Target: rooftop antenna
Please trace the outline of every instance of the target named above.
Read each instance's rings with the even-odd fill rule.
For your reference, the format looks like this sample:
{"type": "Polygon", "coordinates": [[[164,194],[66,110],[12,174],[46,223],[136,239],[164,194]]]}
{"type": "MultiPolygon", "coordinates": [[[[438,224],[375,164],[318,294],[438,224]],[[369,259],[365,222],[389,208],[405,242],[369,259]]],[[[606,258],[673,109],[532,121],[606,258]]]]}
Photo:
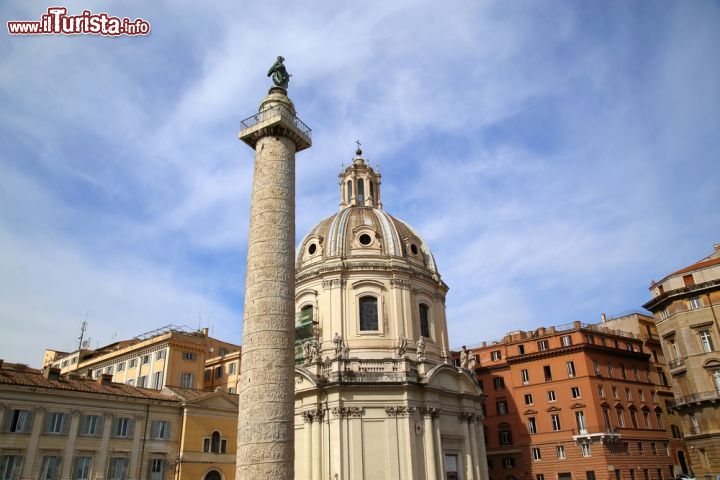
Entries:
{"type": "Polygon", "coordinates": [[[79,337],[78,338],[79,341],[78,346],[78,350],[82,349],[84,335],[87,328],[87,320],[89,312],[90,311],[86,312],[85,320],[82,321],[81,326],[81,332],[79,337]]]}

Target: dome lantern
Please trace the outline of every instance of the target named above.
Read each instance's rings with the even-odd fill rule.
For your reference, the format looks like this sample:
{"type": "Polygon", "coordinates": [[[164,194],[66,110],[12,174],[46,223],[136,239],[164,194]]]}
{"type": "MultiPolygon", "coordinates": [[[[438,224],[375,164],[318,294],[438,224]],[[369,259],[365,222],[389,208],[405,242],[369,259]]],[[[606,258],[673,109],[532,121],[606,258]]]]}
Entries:
{"type": "Polygon", "coordinates": [[[341,199],[340,205],[341,210],[353,206],[364,206],[382,209],[382,204],[380,194],[381,175],[368,165],[362,155],[362,151],[360,148],[360,142],[356,141],[358,147],[355,153],[352,163],[339,174],[339,180],[341,199]]]}

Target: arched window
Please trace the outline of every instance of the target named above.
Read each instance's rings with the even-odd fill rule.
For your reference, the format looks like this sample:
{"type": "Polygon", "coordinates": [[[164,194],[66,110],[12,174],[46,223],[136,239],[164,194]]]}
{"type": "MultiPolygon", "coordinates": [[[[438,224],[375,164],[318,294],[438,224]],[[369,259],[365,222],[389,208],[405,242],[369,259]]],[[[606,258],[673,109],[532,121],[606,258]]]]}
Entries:
{"type": "Polygon", "coordinates": [[[300,322],[305,323],[313,320],[313,306],[311,305],[306,305],[308,306],[303,307],[300,312],[300,322]]]}
{"type": "Polygon", "coordinates": [[[221,480],[222,478],[220,473],[216,470],[211,470],[204,476],[204,480],[221,480]]]}
{"type": "Polygon", "coordinates": [[[214,431],[211,436],[211,452],[216,453],[220,453],[220,448],[221,440],[220,433],[216,431],[214,431]]]}
{"type": "Polygon", "coordinates": [[[373,181],[372,181],[370,181],[370,196],[373,200],[374,202],[375,198],[374,183],[373,181]]]}
{"type": "Polygon", "coordinates": [[[378,331],[378,311],[377,298],[370,296],[360,297],[359,303],[360,323],[360,331],[378,331]]]}
{"type": "Polygon", "coordinates": [[[364,202],[364,179],[360,178],[362,179],[358,179],[357,192],[358,202],[361,206],[364,202]]]}
{"type": "Polygon", "coordinates": [[[420,303],[419,308],[420,328],[421,336],[429,338],[430,336],[429,313],[429,308],[426,304],[420,303]]]}
{"type": "Polygon", "coordinates": [[[349,179],[347,182],[346,195],[347,193],[347,203],[350,203],[352,196],[352,183],[349,179]]]}

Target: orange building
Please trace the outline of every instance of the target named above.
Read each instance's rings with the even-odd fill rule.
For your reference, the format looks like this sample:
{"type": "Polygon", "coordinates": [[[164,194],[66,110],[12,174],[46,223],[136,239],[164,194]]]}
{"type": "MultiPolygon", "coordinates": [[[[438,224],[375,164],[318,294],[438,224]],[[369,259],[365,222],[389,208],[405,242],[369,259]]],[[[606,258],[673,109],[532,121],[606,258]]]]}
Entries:
{"type": "Polygon", "coordinates": [[[669,390],[662,373],[651,368],[651,355],[638,335],[605,327],[575,322],[567,325],[538,329],[531,332],[511,332],[500,341],[470,349],[470,366],[474,365],[481,387],[487,396],[485,430],[490,478],[497,480],[597,480],[662,480],[672,478],[678,471],[670,451],[670,437],[666,431],[666,416],[660,403],[664,401],[659,392],[669,390]]]}

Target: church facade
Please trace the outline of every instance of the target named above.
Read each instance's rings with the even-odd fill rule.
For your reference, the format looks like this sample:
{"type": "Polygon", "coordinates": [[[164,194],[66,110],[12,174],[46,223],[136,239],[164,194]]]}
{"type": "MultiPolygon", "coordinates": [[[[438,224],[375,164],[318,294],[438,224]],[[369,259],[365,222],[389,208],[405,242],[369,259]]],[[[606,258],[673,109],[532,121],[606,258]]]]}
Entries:
{"type": "Polygon", "coordinates": [[[295,381],[295,479],[444,479],[483,480],[488,478],[482,422],[481,391],[468,372],[451,365],[444,302],[448,288],[442,280],[429,247],[412,227],[382,210],[380,176],[365,161],[359,148],[352,164],[339,174],[341,211],[317,224],[303,239],[296,252],[296,309],[298,316],[295,381]]]}

